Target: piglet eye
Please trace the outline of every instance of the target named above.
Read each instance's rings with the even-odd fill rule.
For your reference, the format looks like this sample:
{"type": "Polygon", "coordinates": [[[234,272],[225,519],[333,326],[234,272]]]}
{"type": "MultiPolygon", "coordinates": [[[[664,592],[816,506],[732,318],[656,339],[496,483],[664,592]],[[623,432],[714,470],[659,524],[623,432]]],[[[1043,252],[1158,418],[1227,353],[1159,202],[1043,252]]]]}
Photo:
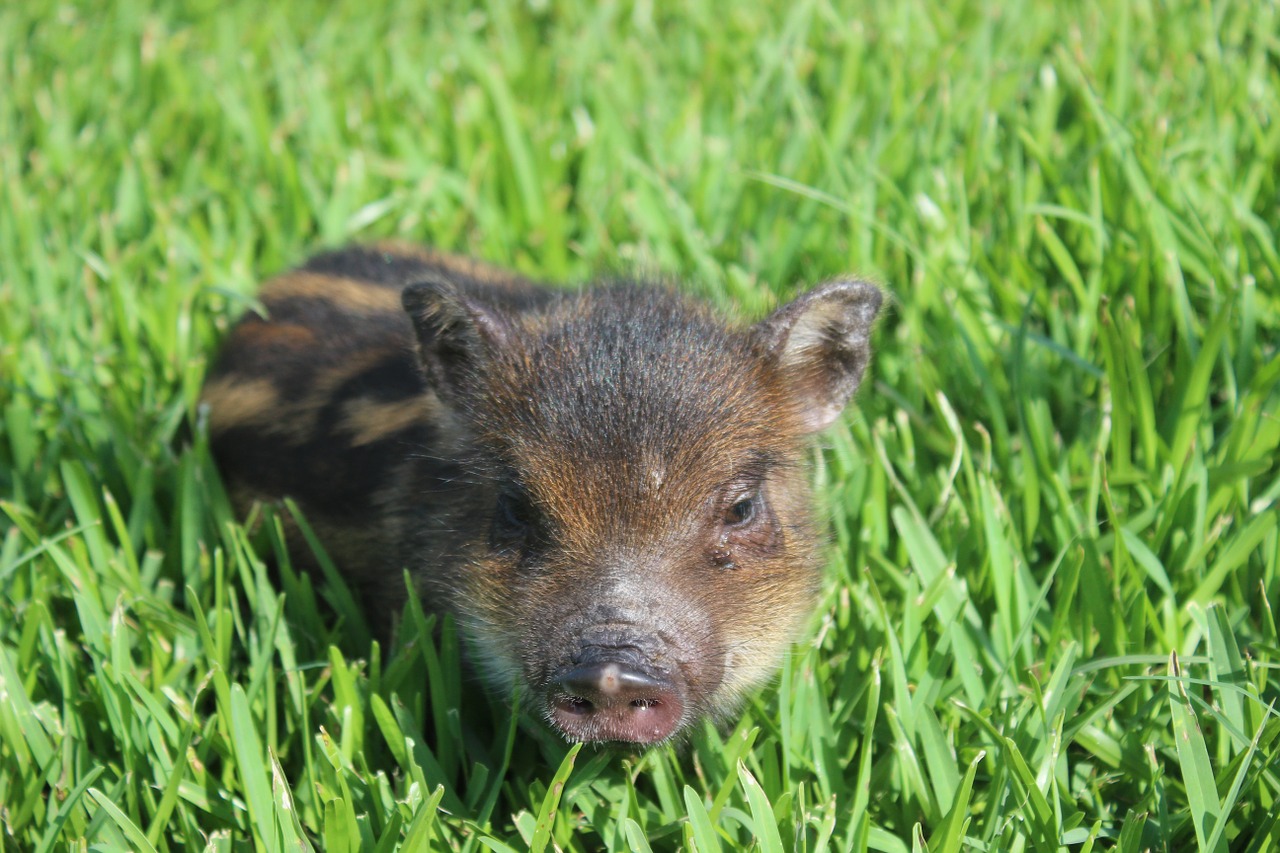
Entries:
{"type": "Polygon", "coordinates": [[[736,527],[745,525],[751,522],[757,514],[759,497],[755,494],[749,494],[740,497],[726,509],[722,521],[727,526],[736,527]]]}
{"type": "Polygon", "coordinates": [[[496,537],[503,539],[519,538],[527,535],[538,524],[538,513],[526,491],[517,487],[507,487],[500,492],[497,499],[494,516],[494,533],[496,537]]]}

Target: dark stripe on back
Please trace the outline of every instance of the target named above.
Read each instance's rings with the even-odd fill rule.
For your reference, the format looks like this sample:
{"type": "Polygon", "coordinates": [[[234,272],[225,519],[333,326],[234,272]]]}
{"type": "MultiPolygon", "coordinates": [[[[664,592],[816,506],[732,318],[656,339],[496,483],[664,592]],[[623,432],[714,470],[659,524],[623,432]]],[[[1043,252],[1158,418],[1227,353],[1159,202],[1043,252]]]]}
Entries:
{"type": "MultiPolygon", "coordinates": [[[[301,325],[315,331],[319,342],[327,346],[332,345],[344,346],[352,339],[384,345],[399,338],[408,346],[413,340],[412,325],[407,315],[399,310],[364,312],[354,311],[340,300],[308,296],[302,297],[292,296],[281,299],[267,299],[266,304],[269,314],[269,322],[301,325]]],[[[249,314],[245,320],[261,319],[249,314]]]]}
{"type": "Polygon", "coordinates": [[[323,432],[313,439],[297,444],[271,437],[254,427],[233,427],[213,437],[212,450],[221,470],[234,473],[237,480],[249,486],[254,493],[275,498],[292,496],[332,517],[356,521],[376,517],[372,496],[392,482],[392,473],[414,449],[426,445],[429,430],[422,425],[415,425],[376,442],[357,447],[350,446],[348,435],[323,432]]]}
{"type": "Polygon", "coordinates": [[[333,391],[331,398],[337,403],[356,400],[368,400],[378,403],[392,403],[415,399],[426,392],[426,382],[420,369],[407,352],[403,354],[392,353],[344,381],[333,391]]]}
{"type": "MultiPolygon", "coordinates": [[[[294,402],[313,394],[316,379],[371,351],[385,351],[388,356],[376,362],[370,380],[389,389],[383,400],[422,392],[423,386],[417,366],[411,323],[406,315],[399,312],[355,313],[344,310],[340,302],[310,297],[285,299],[268,303],[272,319],[266,320],[251,314],[242,319],[220,354],[209,378],[238,373],[248,378],[269,378],[276,386],[283,400],[294,402]],[[299,346],[294,342],[299,330],[306,330],[315,337],[299,346]],[[389,384],[382,378],[383,372],[396,378],[389,384]]],[[[336,399],[360,393],[352,384],[369,371],[362,371],[344,382],[336,399]]]]}
{"type": "Polygon", "coordinates": [[[389,251],[363,247],[350,247],[320,254],[307,261],[300,269],[305,271],[362,280],[383,285],[401,287],[422,277],[432,269],[423,260],[393,253],[389,251]]]}

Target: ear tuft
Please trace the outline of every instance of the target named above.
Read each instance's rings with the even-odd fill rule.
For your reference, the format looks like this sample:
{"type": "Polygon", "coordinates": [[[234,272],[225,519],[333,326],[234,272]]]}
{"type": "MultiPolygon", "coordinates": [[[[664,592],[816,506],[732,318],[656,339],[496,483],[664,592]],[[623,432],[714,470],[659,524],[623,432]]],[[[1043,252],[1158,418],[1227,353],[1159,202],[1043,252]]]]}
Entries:
{"type": "Polygon", "coordinates": [[[420,361],[431,385],[447,399],[456,400],[465,395],[468,388],[474,388],[476,377],[487,368],[496,354],[510,338],[510,324],[497,309],[485,304],[462,292],[452,283],[442,278],[435,278],[408,285],[402,292],[402,303],[413,324],[418,342],[420,361]]]}
{"type": "Polygon", "coordinates": [[[795,398],[807,431],[818,431],[834,422],[857,390],[871,355],[870,338],[882,301],[882,292],[877,286],[860,280],[838,280],[821,285],[799,297],[756,325],[752,330],[767,356],[774,359],[795,398]]]}

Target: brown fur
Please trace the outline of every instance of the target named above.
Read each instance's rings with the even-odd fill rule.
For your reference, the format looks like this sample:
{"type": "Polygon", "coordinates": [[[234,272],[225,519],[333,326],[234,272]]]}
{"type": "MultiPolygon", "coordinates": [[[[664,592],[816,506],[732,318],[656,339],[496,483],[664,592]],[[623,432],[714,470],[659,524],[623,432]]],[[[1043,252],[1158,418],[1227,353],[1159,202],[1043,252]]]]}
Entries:
{"type": "Polygon", "coordinates": [[[818,580],[820,534],[813,520],[805,461],[808,436],[834,419],[854,392],[866,365],[879,291],[861,282],[832,282],[814,290],[752,327],[734,327],[665,289],[618,283],[563,295],[484,264],[396,244],[331,252],[269,282],[260,295],[269,317],[248,316],[237,325],[205,387],[214,451],[242,510],[251,500],[297,499],[343,571],[363,588],[372,620],[389,620],[402,605],[401,571],[410,569],[426,608],[458,617],[476,664],[500,690],[521,683],[537,708],[568,737],[585,740],[662,740],[701,715],[721,716],[770,675],[811,611],[818,580]],[[630,704],[612,698],[619,671],[643,685],[630,704]]]}

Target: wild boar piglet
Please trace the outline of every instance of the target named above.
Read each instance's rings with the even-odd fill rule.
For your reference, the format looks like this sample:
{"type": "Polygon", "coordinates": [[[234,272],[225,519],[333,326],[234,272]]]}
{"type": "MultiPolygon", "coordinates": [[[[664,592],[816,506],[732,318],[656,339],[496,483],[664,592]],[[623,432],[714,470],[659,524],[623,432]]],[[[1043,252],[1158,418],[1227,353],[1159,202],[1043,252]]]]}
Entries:
{"type": "MultiPolygon", "coordinates": [[[[702,716],[723,718],[770,676],[814,609],[824,532],[816,525],[807,463],[810,436],[836,419],[863,379],[882,293],[863,281],[835,280],[818,286],[753,325],[734,324],[666,286],[610,281],[571,292],[553,289],[480,263],[400,245],[331,251],[267,283],[259,296],[268,316],[249,313],[233,328],[204,388],[213,451],[239,511],[256,501],[294,497],[336,563],[361,593],[373,625],[387,634],[404,603],[403,571],[409,569],[425,609],[455,615],[473,666],[497,691],[518,687],[539,715],[569,740],[656,743],[673,738],[702,716]]],[[[294,559],[306,563],[309,551],[295,534],[294,559]]]]}

